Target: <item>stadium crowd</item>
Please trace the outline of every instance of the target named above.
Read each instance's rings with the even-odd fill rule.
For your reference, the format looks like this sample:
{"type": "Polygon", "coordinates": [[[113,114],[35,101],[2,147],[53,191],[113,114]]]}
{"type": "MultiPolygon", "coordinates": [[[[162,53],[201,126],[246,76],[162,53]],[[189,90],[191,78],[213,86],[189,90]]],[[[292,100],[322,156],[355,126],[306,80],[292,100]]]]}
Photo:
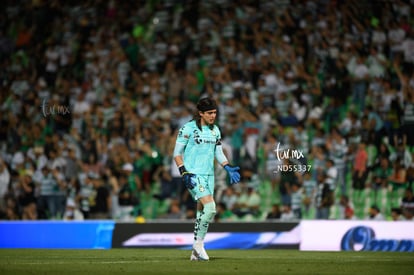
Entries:
{"type": "Polygon", "coordinates": [[[10,220],[57,219],[102,219],[133,220],[137,217],[177,219],[193,219],[195,205],[180,183],[180,176],[171,158],[177,129],[192,118],[195,103],[202,96],[214,97],[219,104],[218,123],[223,134],[223,145],[228,158],[241,167],[242,183],[229,187],[224,171],[217,169],[216,182],[217,220],[368,219],[413,220],[414,140],[414,1],[267,0],[151,1],[22,1],[2,1],[0,37],[1,86],[0,101],[0,219],[10,220]]]}

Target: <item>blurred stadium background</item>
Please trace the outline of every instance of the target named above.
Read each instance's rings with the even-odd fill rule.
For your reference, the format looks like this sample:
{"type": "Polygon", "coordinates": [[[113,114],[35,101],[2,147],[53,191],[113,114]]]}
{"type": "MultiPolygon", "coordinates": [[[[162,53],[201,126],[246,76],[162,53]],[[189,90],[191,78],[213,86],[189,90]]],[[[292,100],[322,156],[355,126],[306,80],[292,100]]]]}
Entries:
{"type": "Polygon", "coordinates": [[[1,2],[0,55],[1,69],[0,118],[0,210],[2,220],[79,220],[108,219],[120,222],[172,219],[176,223],[194,218],[194,204],[181,186],[171,155],[177,129],[192,117],[195,102],[202,96],[211,96],[219,102],[218,124],[223,132],[223,145],[230,160],[242,168],[242,184],[228,187],[225,173],[217,168],[216,195],[219,211],[215,221],[258,222],[268,220],[293,221],[321,219],[380,220],[413,220],[414,203],[412,194],[414,138],[414,58],[413,1],[288,1],[232,1],[228,0],[204,1],[9,1],[1,2]],[[300,150],[305,157],[290,160],[289,165],[311,165],[308,173],[275,171],[281,164],[274,152],[278,144],[285,150],[300,150]]]}

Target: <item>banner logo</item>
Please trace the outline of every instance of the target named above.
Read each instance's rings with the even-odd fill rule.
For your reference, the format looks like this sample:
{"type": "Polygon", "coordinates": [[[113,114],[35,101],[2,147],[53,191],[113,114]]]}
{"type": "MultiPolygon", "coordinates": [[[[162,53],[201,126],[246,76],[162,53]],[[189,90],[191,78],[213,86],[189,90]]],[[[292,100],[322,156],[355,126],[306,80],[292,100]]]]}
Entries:
{"type": "Polygon", "coordinates": [[[341,250],[346,251],[387,251],[410,252],[414,252],[414,240],[377,239],[374,231],[372,228],[364,226],[358,226],[352,228],[346,232],[341,241],[341,250]]]}

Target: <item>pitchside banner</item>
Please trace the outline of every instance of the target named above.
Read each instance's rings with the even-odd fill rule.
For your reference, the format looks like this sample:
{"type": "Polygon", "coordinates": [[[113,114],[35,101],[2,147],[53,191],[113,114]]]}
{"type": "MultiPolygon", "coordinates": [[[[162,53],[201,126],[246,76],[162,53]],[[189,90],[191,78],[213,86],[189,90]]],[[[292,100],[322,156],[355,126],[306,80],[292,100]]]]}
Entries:
{"type": "Polygon", "coordinates": [[[112,233],[115,223],[116,222],[108,220],[90,220],[86,221],[0,221],[0,248],[28,248],[65,249],[111,249],[112,233]]]}
{"type": "MultiPolygon", "coordinates": [[[[204,242],[206,249],[253,249],[280,248],[299,249],[300,235],[299,223],[279,223],[275,222],[259,223],[214,223],[210,225],[209,231],[204,242]]],[[[154,247],[191,249],[193,242],[193,223],[150,223],[141,224],[128,224],[116,223],[113,234],[112,248],[154,247]]]]}
{"type": "Polygon", "coordinates": [[[395,222],[387,221],[380,221],[376,222],[372,221],[301,221],[301,234],[300,250],[311,251],[387,251],[410,252],[414,252],[414,222],[410,221],[399,221],[395,222]]]}

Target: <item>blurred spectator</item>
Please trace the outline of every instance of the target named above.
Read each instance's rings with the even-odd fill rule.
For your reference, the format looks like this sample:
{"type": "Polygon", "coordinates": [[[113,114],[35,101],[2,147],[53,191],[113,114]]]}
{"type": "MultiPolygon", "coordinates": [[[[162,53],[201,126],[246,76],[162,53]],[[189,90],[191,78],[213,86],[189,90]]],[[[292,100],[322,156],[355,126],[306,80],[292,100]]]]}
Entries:
{"type": "MultiPolygon", "coordinates": [[[[413,189],[414,187],[414,165],[411,165],[407,170],[407,179],[406,177],[408,185],[407,189],[408,188],[413,189]]],[[[414,157],[414,151],[413,153],[413,159],[414,157]]]]}
{"type": "Polygon", "coordinates": [[[10,180],[10,174],[7,166],[5,162],[1,157],[0,159],[0,209],[3,210],[5,209],[6,205],[6,194],[8,193],[10,180]]]}
{"type": "Polygon", "coordinates": [[[59,51],[55,41],[51,40],[48,45],[45,52],[46,65],[45,68],[45,79],[48,85],[48,87],[54,87],[57,76],[59,63],[59,51]]]}
{"type": "Polygon", "coordinates": [[[302,212],[303,194],[303,190],[299,184],[300,183],[295,183],[292,185],[291,202],[291,207],[294,214],[297,219],[301,219],[302,217],[302,212]]]}
{"type": "Polygon", "coordinates": [[[326,146],[329,152],[330,158],[332,159],[335,166],[337,170],[337,176],[336,181],[331,183],[329,178],[333,175],[328,175],[328,181],[332,190],[339,186],[342,194],[346,194],[346,177],[345,179],[346,173],[346,154],[348,151],[348,147],[347,143],[345,139],[340,132],[338,128],[335,127],[331,129],[330,136],[328,137],[326,146]]]}
{"type": "Polygon", "coordinates": [[[60,220],[63,217],[65,209],[67,197],[68,185],[66,180],[62,172],[60,171],[64,168],[57,166],[56,167],[52,172],[57,182],[57,186],[55,186],[54,194],[55,200],[56,198],[57,212],[57,216],[60,220]]]}
{"type": "MultiPolygon", "coordinates": [[[[311,158],[313,159],[312,172],[312,180],[316,182],[317,175],[320,171],[325,169],[325,164],[326,166],[327,160],[326,150],[325,146],[319,145],[314,145],[312,148],[312,154],[311,158]]],[[[332,172],[334,172],[336,167],[332,166],[333,167],[332,172]]],[[[336,172],[337,174],[337,170],[336,168],[336,172]]]]}
{"type": "Polygon", "coordinates": [[[315,199],[317,191],[317,183],[312,177],[310,172],[306,172],[303,177],[303,181],[302,185],[303,191],[303,200],[304,216],[309,217],[311,209],[314,208],[315,199]]]}
{"type": "MultiPolygon", "coordinates": [[[[39,171],[41,170],[43,166],[47,165],[48,161],[48,159],[44,153],[44,147],[39,145],[36,145],[31,152],[29,150],[28,155],[32,160],[35,163],[35,167],[37,171],[39,171]]],[[[77,174],[72,174],[75,175],[77,174]]]]}
{"type": "MultiPolygon", "coordinates": [[[[388,61],[383,53],[383,48],[379,47],[374,43],[370,49],[369,50],[369,54],[367,58],[367,62],[369,74],[370,78],[373,79],[376,77],[384,77],[386,73],[386,69],[387,63],[388,61]]],[[[381,44],[385,43],[386,36],[382,29],[381,31],[375,32],[373,33],[377,33],[381,35],[381,40],[382,38],[381,44]]]]}
{"type": "Polygon", "coordinates": [[[154,197],[158,199],[163,200],[167,198],[174,197],[176,196],[176,190],[173,188],[176,186],[173,186],[172,179],[169,166],[160,166],[154,174],[154,181],[159,182],[161,190],[160,194],[155,194],[154,197]]]}
{"type": "Polygon", "coordinates": [[[361,191],[361,190],[365,189],[366,180],[368,175],[368,171],[367,167],[368,163],[368,154],[366,150],[366,145],[364,141],[361,141],[358,146],[358,148],[355,154],[355,158],[353,168],[353,178],[352,176],[353,184],[353,189],[361,191]]]}
{"type": "Polygon", "coordinates": [[[94,188],[92,179],[98,176],[95,173],[91,172],[87,172],[86,174],[82,173],[81,175],[80,173],[80,187],[79,191],[76,196],[76,201],[79,205],[80,210],[82,213],[85,219],[90,219],[91,204],[93,196],[94,188]]]}
{"type": "Polygon", "coordinates": [[[238,199],[237,195],[236,195],[235,191],[232,186],[228,186],[224,192],[219,200],[225,204],[225,208],[228,210],[233,211],[238,199]]]}
{"type": "Polygon", "coordinates": [[[79,160],[76,155],[76,150],[73,146],[66,151],[67,155],[64,160],[65,164],[64,174],[65,178],[68,182],[73,182],[77,180],[77,176],[80,172],[82,163],[79,160]]]}
{"type": "Polygon", "coordinates": [[[400,221],[404,220],[404,216],[403,218],[401,208],[392,208],[391,211],[391,217],[392,221],[400,221]]]}
{"type": "MultiPolygon", "coordinates": [[[[327,159],[326,162],[326,168],[327,166],[326,175],[326,182],[329,186],[330,190],[333,191],[336,189],[336,186],[338,178],[338,170],[333,159],[327,159]]],[[[342,192],[342,194],[345,194],[345,192],[342,192]]]]}
{"type": "Polygon", "coordinates": [[[404,137],[408,146],[414,146],[414,94],[412,84],[409,88],[408,80],[403,80],[406,82],[402,83],[403,87],[404,99],[403,108],[402,125],[402,129],[404,137]]]}
{"type": "MultiPolygon", "coordinates": [[[[412,48],[414,47],[412,47],[414,44],[414,29],[410,28],[412,29],[406,29],[406,36],[404,40],[402,42],[401,47],[404,59],[404,62],[411,63],[413,63],[414,61],[414,56],[412,48]]],[[[407,21],[407,17],[403,17],[400,19],[407,21]]],[[[406,27],[409,25],[405,25],[406,27]]],[[[407,23],[406,21],[405,24],[407,23]]]]}
{"type": "Polygon", "coordinates": [[[391,150],[391,154],[389,158],[392,162],[399,162],[399,163],[402,167],[406,168],[410,167],[413,162],[411,154],[409,150],[406,145],[402,139],[396,139],[396,145],[395,147],[391,147],[390,152],[391,150]]]}
{"type": "Polygon", "coordinates": [[[326,181],[327,176],[325,172],[321,172],[318,174],[317,181],[317,193],[315,198],[316,202],[315,201],[316,213],[316,219],[325,219],[325,220],[330,218],[330,210],[333,204],[334,195],[332,190],[331,190],[330,186],[326,181]]]}
{"type": "Polygon", "coordinates": [[[39,213],[39,217],[42,219],[61,219],[64,213],[66,197],[65,198],[66,183],[63,178],[62,174],[56,169],[51,169],[49,165],[45,165],[41,170],[41,171],[35,179],[36,182],[39,187],[38,207],[39,213]]]}
{"type": "Polygon", "coordinates": [[[401,202],[401,208],[404,212],[404,210],[408,210],[412,212],[414,212],[414,197],[412,188],[406,188],[403,196],[401,202]]]}
{"type": "MultiPolygon", "coordinates": [[[[227,174],[225,170],[223,169],[219,169],[222,167],[216,167],[218,168],[214,170],[215,172],[215,195],[215,200],[220,201],[220,199],[227,188],[227,174]]],[[[216,162],[216,166],[220,166],[220,164],[216,162]]]]}
{"type": "Polygon", "coordinates": [[[344,219],[347,220],[356,220],[356,218],[354,214],[354,210],[351,207],[347,206],[344,211],[344,219]]]}
{"type": "Polygon", "coordinates": [[[20,190],[18,200],[19,207],[21,208],[21,216],[23,220],[37,220],[37,207],[35,193],[35,184],[32,179],[34,173],[30,170],[25,170],[20,177],[20,190]]]}
{"type": "Polygon", "coordinates": [[[196,217],[196,204],[195,204],[193,199],[187,189],[185,189],[182,195],[180,200],[181,202],[181,206],[186,214],[185,214],[187,219],[195,219],[196,217]]]}
{"type": "Polygon", "coordinates": [[[19,216],[18,204],[17,200],[12,196],[6,196],[5,201],[6,201],[6,205],[4,213],[4,219],[9,220],[20,220],[21,218],[20,214],[19,216]]]}
{"type": "Polygon", "coordinates": [[[393,169],[391,174],[388,179],[390,196],[392,206],[396,207],[400,205],[400,198],[403,191],[407,188],[408,184],[406,180],[406,170],[402,164],[397,160],[393,165],[393,169]]]}
{"type": "Polygon", "coordinates": [[[347,67],[351,76],[352,82],[353,103],[358,111],[363,111],[365,108],[366,97],[366,93],[368,88],[369,72],[369,68],[366,64],[366,56],[361,54],[357,54],[359,55],[354,56],[350,60],[347,67]]]}
{"type": "Polygon", "coordinates": [[[260,197],[256,191],[254,187],[247,186],[245,190],[244,189],[236,202],[236,203],[233,209],[233,212],[239,217],[243,217],[247,215],[256,216],[260,215],[260,201],[261,201],[260,197]]]}
{"type": "Polygon", "coordinates": [[[301,164],[306,165],[307,163],[307,157],[309,153],[309,135],[304,126],[302,123],[298,123],[294,129],[292,134],[293,134],[296,144],[295,149],[301,151],[303,156],[298,157],[298,162],[301,164]]]}
{"type": "Polygon", "coordinates": [[[118,206],[118,211],[114,213],[114,217],[118,220],[123,221],[132,221],[134,216],[134,207],[139,206],[139,199],[133,191],[129,183],[128,183],[126,175],[119,175],[119,189],[117,193],[117,197],[119,208],[118,206]]]}
{"type": "MultiPolygon", "coordinates": [[[[169,173],[171,177],[170,183],[171,187],[171,196],[177,196],[180,200],[181,201],[181,197],[183,194],[183,190],[186,188],[183,188],[182,184],[181,175],[176,165],[173,164],[175,163],[169,163],[169,173]]],[[[172,157],[171,160],[172,161],[173,161],[172,157]]],[[[170,143],[173,144],[175,143],[170,143]]]]}
{"type": "MultiPolygon", "coordinates": [[[[291,203],[291,186],[297,182],[298,178],[293,169],[284,169],[284,170],[279,173],[281,173],[279,185],[279,192],[281,196],[281,201],[282,205],[292,204],[291,203]]],[[[282,159],[283,163],[283,167],[288,167],[294,164],[288,160],[290,159],[282,159]]]]}
{"type": "Polygon", "coordinates": [[[368,185],[374,190],[375,194],[374,200],[376,204],[377,203],[378,193],[385,189],[388,189],[388,181],[393,172],[393,168],[391,166],[389,159],[386,157],[382,157],[378,166],[375,167],[372,172],[372,183],[368,185]]]}
{"type": "Polygon", "coordinates": [[[161,216],[160,217],[160,218],[169,219],[175,219],[179,220],[184,218],[184,216],[182,212],[181,211],[179,200],[175,199],[172,199],[170,203],[169,208],[166,214],[161,216]]]}
{"type": "Polygon", "coordinates": [[[383,118],[379,115],[379,110],[374,109],[373,105],[369,105],[365,110],[365,114],[367,117],[368,129],[372,131],[375,135],[375,143],[377,146],[381,143],[382,139],[385,135],[386,131],[385,130],[383,118]]]}
{"type": "Polygon", "coordinates": [[[138,215],[139,210],[140,206],[139,207],[140,201],[140,191],[142,190],[141,179],[135,174],[133,165],[129,163],[125,163],[122,167],[122,172],[126,178],[127,184],[129,185],[128,189],[130,190],[131,196],[131,202],[134,207],[134,215],[138,215]]]}
{"type": "Polygon", "coordinates": [[[112,203],[111,202],[111,197],[108,188],[104,185],[102,180],[99,175],[95,174],[91,175],[90,179],[93,185],[93,189],[90,199],[91,200],[90,209],[90,219],[109,219],[110,217],[112,203]]]}
{"type": "Polygon", "coordinates": [[[352,203],[347,195],[341,195],[339,202],[339,205],[341,213],[340,219],[355,219],[354,212],[354,208],[353,203],[352,203]]]}
{"type": "Polygon", "coordinates": [[[222,202],[219,202],[217,205],[217,213],[215,216],[215,220],[216,222],[233,220],[235,216],[233,212],[231,210],[227,209],[226,205],[222,202]]]}
{"type": "Polygon", "coordinates": [[[292,210],[291,206],[287,204],[286,204],[282,206],[282,212],[280,217],[280,221],[287,222],[296,220],[297,218],[292,210]]]}
{"type": "Polygon", "coordinates": [[[266,219],[269,220],[276,219],[280,219],[281,217],[282,211],[281,213],[280,205],[278,204],[273,204],[271,208],[271,211],[267,214],[266,219]]]}
{"type": "Polygon", "coordinates": [[[66,207],[64,215],[63,220],[84,220],[83,214],[82,213],[78,208],[74,200],[72,199],[68,199],[66,205],[66,207]]]}
{"type": "MultiPolygon", "coordinates": [[[[374,169],[378,168],[381,164],[381,162],[385,159],[389,160],[390,154],[390,150],[386,142],[383,141],[379,146],[377,149],[377,151],[374,163],[372,167],[370,168],[374,169]]],[[[386,139],[388,138],[383,138],[386,139]]]]}
{"type": "Polygon", "coordinates": [[[378,206],[374,205],[373,205],[369,208],[368,219],[371,220],[380,221],[384,221],[385,219],[385,218],[381,212],[378,206]]]}
{"type": "Polygon", "coordinates": [[[278,181],[280,181],[280,177],[281,173],[276,173],[276,170],[279,165],[282,164],[282,161],[278,159],[276,154],[275,151],[277,147],[278,141],[277,135],[276,134],[269,131],[264,138],[263,151],[264,149],[264,162],[266,178],[270,179],[273,191],[275,189],[278,181]]]}
{"type": "Polygon", "coordinates": [[[414,221],[414,211],[410,210],[403,210],[403,214],[404,220],[409,221],[414,221]]]}

